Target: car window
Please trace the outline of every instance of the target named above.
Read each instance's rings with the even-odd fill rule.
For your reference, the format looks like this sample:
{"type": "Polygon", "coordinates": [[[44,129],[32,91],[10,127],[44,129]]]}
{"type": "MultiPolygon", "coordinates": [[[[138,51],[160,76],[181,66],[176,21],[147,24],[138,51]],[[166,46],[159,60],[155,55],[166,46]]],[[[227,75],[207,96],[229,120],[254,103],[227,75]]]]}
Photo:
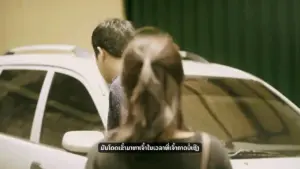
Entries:
{"type": "Polygon", "coordinates": [[[55,73],[52,84],[50,89],[43,120],[41,136],[40,142],[46,144],[58,147],[61,147],[61,144],[63,136],[66,132],[76,130],[103,130],[104,128],[98,112],[92,99],[85,86],[81,82],[74,78],[70,76],[59,73],[55,73]]]}
{"type": "Polygon", "coordinates": [[[299,133],[300,129],[300,116],[290,107],[260,83],[255,81],[230,78],[187,78],[184,83],[183,92],[182,107],[185,119],[187,123],[196,130],[205,131],[212,134],[225,141],[232,140],[237,141],[264,144],[273,144],[300,145],[300,137],[299,133]]]}
{"type": "Polygon", "coordinates": [[[0,132],[25,139],[29,139],[34,115],[37,103],[42,86],[46,75],[46,71],[28,70],[4,70],[0,76],[0,132]]]}

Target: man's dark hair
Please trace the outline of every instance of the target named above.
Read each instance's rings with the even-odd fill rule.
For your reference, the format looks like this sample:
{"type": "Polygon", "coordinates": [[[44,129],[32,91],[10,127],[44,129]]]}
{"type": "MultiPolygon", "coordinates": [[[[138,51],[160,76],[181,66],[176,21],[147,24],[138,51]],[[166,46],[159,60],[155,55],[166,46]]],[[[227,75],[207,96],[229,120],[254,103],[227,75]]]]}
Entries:
{"type": "Polygon", "coordinates": [[[121,57],[123,51],[126,46],[131,39],[134,33],[134,27],[130,21],[116,18],[112,18],[114,19],[108,19],[100,23],[94,30],[92,34],[92,45],[96,56],[96,58],[99,53],[97,47],[99,47],[105,50],[110,54],[116,57],[121,57]]]}

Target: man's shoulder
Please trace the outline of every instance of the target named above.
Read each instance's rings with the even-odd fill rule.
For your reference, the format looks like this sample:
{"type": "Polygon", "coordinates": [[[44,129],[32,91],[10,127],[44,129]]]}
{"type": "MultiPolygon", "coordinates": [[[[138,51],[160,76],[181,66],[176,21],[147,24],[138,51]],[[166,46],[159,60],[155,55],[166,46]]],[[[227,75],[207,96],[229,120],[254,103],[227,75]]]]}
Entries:
{"type": "Polygon", "coordinates": [[[113,97],[121,97],[123,90],[121,82],[121,77],[119,76],[115,78],[111,84],[109,88],[110,93],[112,96],[113,97]]]}
{"type": "Polygon", "coordinates": [[[110,91],[112,91],[117,90],[121,88],[121,77],[119,76],[117,76],[112,82],[110,86],[110,91]]]}

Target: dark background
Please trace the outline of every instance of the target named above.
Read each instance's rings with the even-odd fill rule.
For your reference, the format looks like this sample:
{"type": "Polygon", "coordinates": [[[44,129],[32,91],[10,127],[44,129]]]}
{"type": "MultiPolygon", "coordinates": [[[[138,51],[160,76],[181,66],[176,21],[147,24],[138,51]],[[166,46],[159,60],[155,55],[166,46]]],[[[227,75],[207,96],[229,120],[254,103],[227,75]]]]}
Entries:
{"type": "Polygon", "coordinates": [[[144,26],[156,26],[172,34],[182,49],[195,52],[206,58],[210,61],[227,65],[249,72],[261,78],[272,85],[300,107],[300,79],[298,75],[300,60],[300,0],[125,0],[126,11],[127,19],[131,20],[137,27],[144,26]]]}

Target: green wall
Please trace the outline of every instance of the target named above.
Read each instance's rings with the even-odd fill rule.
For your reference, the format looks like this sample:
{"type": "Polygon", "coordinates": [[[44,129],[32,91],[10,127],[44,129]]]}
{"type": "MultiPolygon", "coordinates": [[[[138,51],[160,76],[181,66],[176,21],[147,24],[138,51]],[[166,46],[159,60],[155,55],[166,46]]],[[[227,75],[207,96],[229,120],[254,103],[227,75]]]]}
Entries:
{"type": "Polygon", "coordinates": [[[126,12],[127,18],[133,21],[137,27],[149,25],[157,26],[172,34],[181,48],[195,52],[213,62],[229,65],[249,72],[263,79],[272,85],[294,102],[300,107],[300,79],[298,66],[300,62],[300,0],[125,0],[126,12]]]}

